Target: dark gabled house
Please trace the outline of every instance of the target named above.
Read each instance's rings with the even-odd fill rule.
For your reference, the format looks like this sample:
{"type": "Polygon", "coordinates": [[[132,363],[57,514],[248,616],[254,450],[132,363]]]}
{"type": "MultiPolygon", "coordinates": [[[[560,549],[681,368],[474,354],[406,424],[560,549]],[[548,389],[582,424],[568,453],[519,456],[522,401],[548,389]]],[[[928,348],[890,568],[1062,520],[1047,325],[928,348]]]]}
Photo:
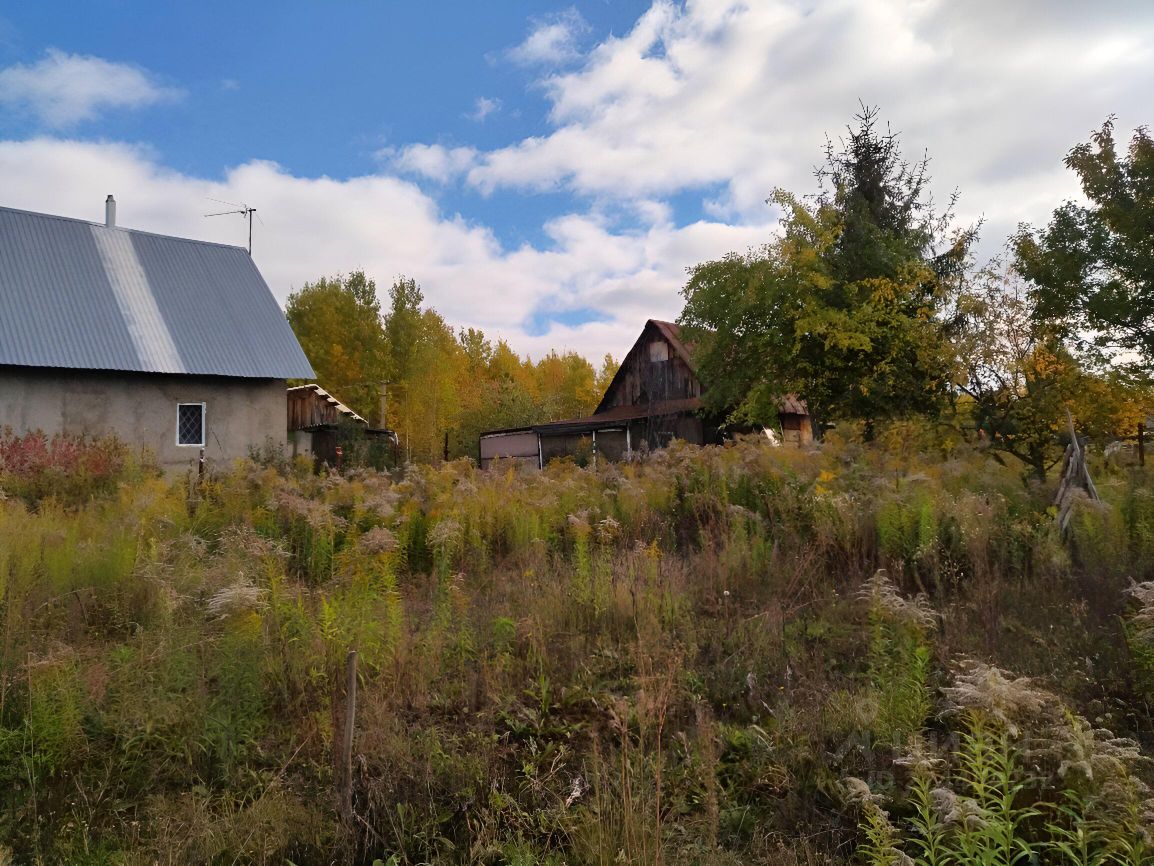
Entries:
{"type": "Polygon", "coordinates": [[[147,449],[166,467],[189,465],[203,449],[207,458],[223,461],[246,456],[253,450],[286,445],[286,379],[313,377],[313,371],[277,302],[245,249],[120,228],[115,222],[115,203],[110,195],[103,224],[0,207],[0,429],[98,436],[113,434],[135,448],[147,449]]]}
{"type": "MultiPolygon", "coordinates": [[[[590,417],[482,433],[479,444],[481,467],[486,467],[496,458],[512,458],[542,467],[552,458],[593,453],[612,460],[627,459],[636,451],[661,447],[678,438],[695,444],[716,444],[725,437],[721,418],[709,416],[702,401],[703,387],[692,359],[692,347],[684,342],[678,324],[649,319],[638,339],[623,360],[594,413],[590,417]]],[[[779,417],[783,441],[804,445],[812,440],[810,420],[803,401],[791,396],[783,401],[779,417]]]]}

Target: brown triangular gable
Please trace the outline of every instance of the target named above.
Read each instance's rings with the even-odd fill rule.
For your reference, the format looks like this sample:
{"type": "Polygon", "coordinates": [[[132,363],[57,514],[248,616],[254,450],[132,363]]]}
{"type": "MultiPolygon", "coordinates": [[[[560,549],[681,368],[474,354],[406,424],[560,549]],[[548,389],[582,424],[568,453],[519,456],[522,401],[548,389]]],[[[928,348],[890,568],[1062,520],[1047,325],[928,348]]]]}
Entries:
{"type": "Polygon", "coordinates": [[[641,333],[629,351],[622,359],[618,369],[595,410],[595,414],[599,414],[607,410],[611,405],[611,398],[626,368],[629,357],[633,355],[645,341],[650,329],[655,329],[669,344],[696,377],[696,368],[692,360],[690,348],[683,342],[678,324],[658,320],[648,319],[641,333]]]}
{"type": "MultiPolygon", "coordinates": [[[[627,365],[628,358],[645,342],[651,328],[657,331],[670,345],[696,378],[697,368],[692,357],[692,345],[683,340],[681,327],[675,323],[650,318],[632,347],[622,360],[618,369],[595,410],[597,416],[611,408],[611,398],[627,365]]],[[[790,394],[782,398],[780,408],[782,414],[808,415],[808,411],[805,401],[796,395],[790,394]]]]}

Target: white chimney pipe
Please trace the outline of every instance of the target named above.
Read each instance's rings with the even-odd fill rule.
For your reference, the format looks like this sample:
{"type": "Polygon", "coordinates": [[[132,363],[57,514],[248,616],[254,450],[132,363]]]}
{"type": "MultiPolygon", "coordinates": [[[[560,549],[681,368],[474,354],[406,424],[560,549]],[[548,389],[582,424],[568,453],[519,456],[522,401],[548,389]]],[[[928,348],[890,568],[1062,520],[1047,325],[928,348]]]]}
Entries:
{"type": "Polygon", "coordinates": [[[111,227],[116,227],[116,202],[113,195],[109,194],[106,199],[106,226],[111,227]]]}

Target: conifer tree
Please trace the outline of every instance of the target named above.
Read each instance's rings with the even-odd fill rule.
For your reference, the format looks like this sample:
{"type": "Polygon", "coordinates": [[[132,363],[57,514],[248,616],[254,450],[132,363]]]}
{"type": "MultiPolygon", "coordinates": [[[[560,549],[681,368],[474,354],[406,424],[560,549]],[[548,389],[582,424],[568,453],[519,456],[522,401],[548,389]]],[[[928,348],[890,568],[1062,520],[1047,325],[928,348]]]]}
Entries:
{"type": "Polygon", "coordinates": [[[952,365],[940,312],[947,287],[962,273],[975,230],[951,230],[953,202],[939,213],[928,192],[928,157],[913,163],[903,160],[898,135],[879,129],[877,109],[864,108],[845,140],[827,143],[825,164],[818,170],[819,192],[805,200],[780,189],[770,199],[784,211],[781,234],[761,249],[698,265],[690,271],[681,323],[688,326],[711,405],[749,423],[774,424],[779,399],[790,392],[802,395],[818,422],[862,418],[870,429],[878,420],[915,413],[937,414],[951,397],[952,365]]]}

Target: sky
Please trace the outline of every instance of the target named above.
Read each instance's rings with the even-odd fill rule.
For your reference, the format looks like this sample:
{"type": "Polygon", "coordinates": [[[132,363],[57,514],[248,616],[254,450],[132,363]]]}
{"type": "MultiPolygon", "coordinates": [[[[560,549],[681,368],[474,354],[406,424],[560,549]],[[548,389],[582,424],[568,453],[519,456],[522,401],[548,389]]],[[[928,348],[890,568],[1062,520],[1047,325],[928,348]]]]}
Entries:
{"type": "Polygon", "coordinates": [[[0,4],[0,205],[102,222],[106,194],[115,194],[121,226],[243,246],[248,230],[240,215],[205,217],[239,203],[257,208],[253,257],[280,302],[308,281],[360,269],[376,280],[383,301],[396,276],[415,277],[430,304],[456,327],[477,327],[535,359],[550,349],[622,357],[648,319],[678,316],[687,267],[771,241],[779,215],[766,201],[776,187],[811,194],[827,135],[836,140],[863,105],[877,106],[912,160],[928,153],[937,201],[958,192],[957,223],[982,222],[981,258],[995,255],[1019,223],[1043,224],[1057,205],[1078,195],[1076,179],[1062,164],[1063,156],[1113,114],[1120,139],[1154,118],[1154,4],[1146,0],[684,0],[589,0],[572,4],[527,0],[265,0],[162,3],[148,0],[0,4]]]}

